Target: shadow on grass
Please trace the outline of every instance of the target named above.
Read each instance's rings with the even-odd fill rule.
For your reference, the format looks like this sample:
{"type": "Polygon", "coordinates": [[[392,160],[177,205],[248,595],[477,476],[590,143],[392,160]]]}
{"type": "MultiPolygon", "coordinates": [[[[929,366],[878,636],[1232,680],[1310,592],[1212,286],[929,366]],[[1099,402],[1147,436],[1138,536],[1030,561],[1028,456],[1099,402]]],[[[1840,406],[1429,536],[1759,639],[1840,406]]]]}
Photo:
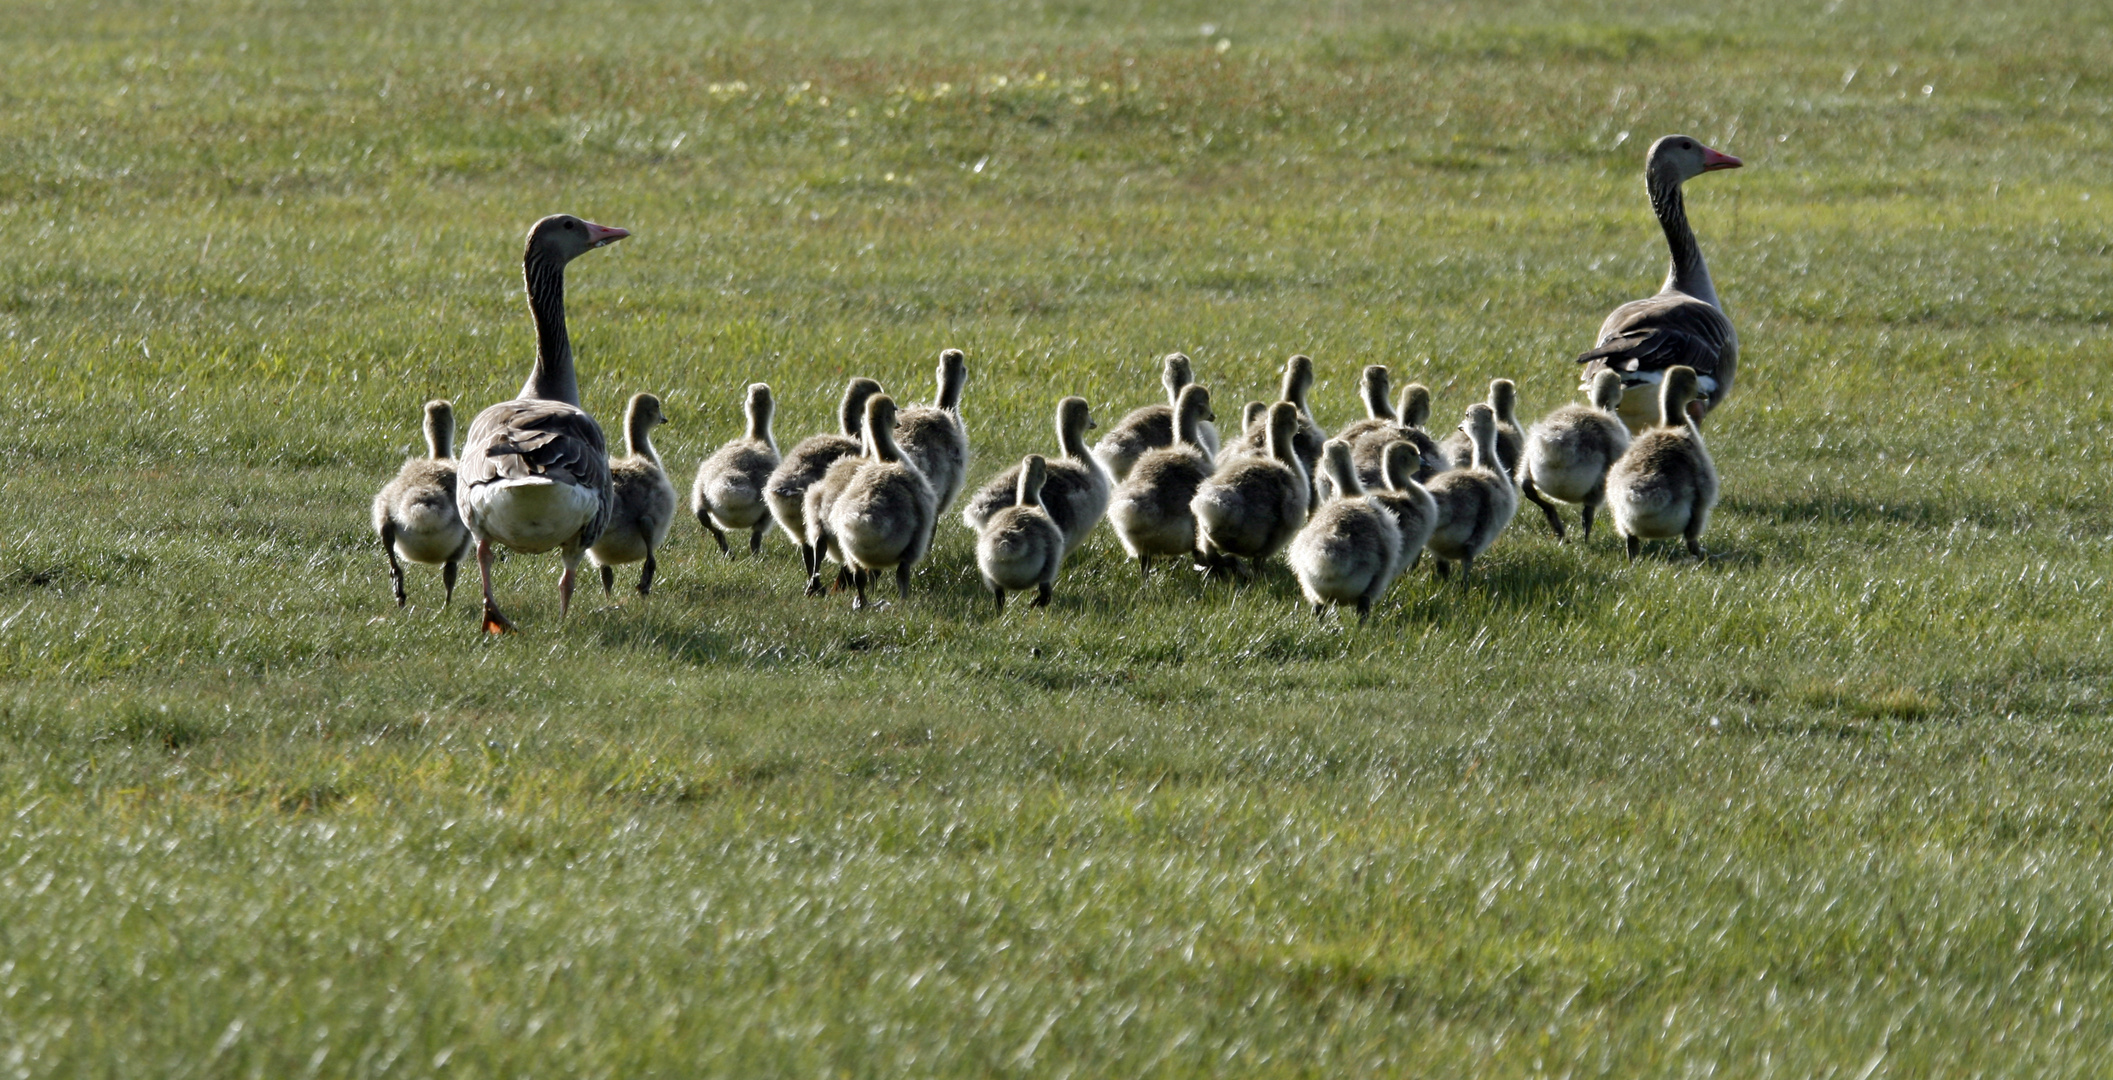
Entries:
{"type": "Polygon", "coordinates": [[[1941,500],[1931,499],[1877,499],[1836,492],[1790,494],[1779,498],[1729,497],[1720,502],[1719,510],[1774,524],[1805,524],[1840,526],[1864,524],[1929,529],[1947,529],[1961,522],[1986,529],[2007,530],[2023,524],[2015,508],[1980,499],[1941,500]]]}

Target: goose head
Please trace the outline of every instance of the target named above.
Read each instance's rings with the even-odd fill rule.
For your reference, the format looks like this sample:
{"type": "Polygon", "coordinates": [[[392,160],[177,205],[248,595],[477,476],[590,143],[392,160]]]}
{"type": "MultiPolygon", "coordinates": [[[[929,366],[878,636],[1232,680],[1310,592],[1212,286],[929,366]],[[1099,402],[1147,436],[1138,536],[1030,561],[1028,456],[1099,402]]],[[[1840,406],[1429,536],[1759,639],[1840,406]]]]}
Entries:
{"type": "Polygon", "coordinates": [[[1308,403],[1308,397],[1315,380],[1312,358],[1302,354],[1295,354],[1287,360],[1283,374],[1281,400],[1294,404],[1300,413],[1310,416],[1311,412],[1308,403]]]}
{"type": "Polygon", "coordinates": [[[1369,418],[1384,419],[1395,419],[1391,405],[1387,400],[1390,386],[1390,371],[1385,365],[1373,364],[1365,367],[1360,376],[1360,394],[1369,418]]]}
{"type": "Polygon", "coordinates": [[[965,382],[966,373],[965,356],[961,349],[949,348],[941,353],[936,375],[939,408],[957,411],[965,382]]]}
{"type": "Polygon", "coordinates": [[[599,225],[568,214],[557,214],[540,219],[530,229],[526,240],[529,256],[565,263],[588,251],[614,243],[630,235],[626,229],[599,225]]]}
{"type": "Polygon", "coordinates": [[[1499,377],[1490,384],[1488,401],[1497,422],[1516,426],[1516,384],[1511,380],[1499,377]]]}
{"type": "Polygon", "coordinates": [[[882,393],[882,387],[877,381],[864,377],[855,377],[849,381],[840,404],[839,420],[841,434],[850,438],[857,438],[861,435],[866,404],[874,396],[882,393]]]}
{"type": "Polygon", "coordinates": [[[773,392],[767,384],[758,382],[748,385],[744,404],[744,413],[747,420],[750,438],[768,440],[775,409],[773,392]]]}
{"type": "Polygon", "coordinates": [[[1162,383],[1167,391],[1169,403],[1178,406],[1180,392],[1194,380],[1191,359],[1181,352],[1174,352],[1167,355],[1163,361],[1162,383]]]}
{"type": "Polygon", "coordinates": [[[451,403],[444,400],[432,400],[424,405],[424,428],[430,459],[441,460],[452,457],[454,422],[451,403]]]}
{"type": "Polygon", "coordinates": [[[1646,167],[1647,176],[1668,181],[1676,185],[1705,172],[1742,167],[1741,159],[1714,150],[1690,137],[1676,134],[1662,137],[1653,144],[1647,154],[1646,167]]]}
{"type": "Polygon", "coordinates": [[[1612,413],[1617,409],[1624,395],[1625,390],[1620,374],[1610,370],[1601,370],[1595,376],[1588,390],[1588,399],[1594,407],[1604,412],[1612,413]]]}
{"type": "Polygon", "coordinates": [[[1421,383],[1411,383],[1404,387],[1400,395],[1397,410],[1397,419],[1401,424],[1416,428],[1423,428],[1428,420],[1431,407],[1431,397],[1429,389],[1421,383]]]}
{"type": "Polygon", "coordinates": [[[1687,422],[1690,416],[1691,406],[1698,402],[1701,394],[1697,373],[1690,367],[1681,365],[1666,369],[1661,386],[1661,424],[1669,426],[1687,422]]]}

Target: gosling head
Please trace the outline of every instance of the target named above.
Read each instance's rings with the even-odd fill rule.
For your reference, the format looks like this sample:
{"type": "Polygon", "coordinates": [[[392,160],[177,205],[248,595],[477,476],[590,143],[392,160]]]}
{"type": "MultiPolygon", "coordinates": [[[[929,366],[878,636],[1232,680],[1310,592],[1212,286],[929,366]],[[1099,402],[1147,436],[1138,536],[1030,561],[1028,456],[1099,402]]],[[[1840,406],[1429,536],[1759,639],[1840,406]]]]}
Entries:
{"type": "Polygon", "coordinates": [[[1366,406],[1368,416],[1386,419],[1391,405],[1387,400],[1390,387],[1390,374],[1386,365],[1372,364],[1365,367],[1360,374],[1360,395],[1366,406]]]}
{"type": "Polygon", "coordinates": [[[1594,377],[1588,391],[1589,400],[1594,407],[1605,412],[1612,412],[1617,409],[1624,395],[1625,389],[1620,374],[1610,370],[1601,370],[1594,377]]]}
{"type": "Polygon", "coordinates": [[[881,384],[871,378],[853,377],[848,383],[840,405],[840,431],[846,437],[857,438],[861,435],[866,404],[874,396],[883,392],[881,384]]]}
{"type": "Polygon", "coordinates": [[[1300,410],[1293,402],[1286,400],[1272,404],[1268,415],[1270,448],[1272,456],[1296,465],[1297,461],[1293,447],[1295,437],[1300,427],[1300,410]]]}
{"type": "Polygon", "coordinates": [[[1421,459],[1416,446],[1404,440],[1397,440],[1387,445],[1384,458],[1383,475],[1388,488],[1397,491],[1405,491],[1413,484],[1421,459]]]}
{"type": "Polygon", "coordinates": [[[965,383],[966,370],[965,355],[959,348],[948,348],[941,353],[937,371],[937,381],[939,389],[939,406],[944,409],[957,410],[965,383]]]}
{"type": "Polygon", "coordinates": [[[1740,159],[1718,152],[1685,135],[1667,135],[1654,142],[1647,153],[1646,172],[1651,179],[1678,184],[1709,171],[1738,168],[1744,164],[1740,159]]]}
{"type": "Polygon", "coordinates": [[[1206,387],[1197,383],[1190,383],[1182,387],[1177,399],[1176,414],[1183,423],[1191,425],[1202,422],[1215,421],[1216,417],[1211,405],[1210,393],[1206,387]]]}
{"type": "Polygon", "coordinates": [[[627,402],[626,413],[627,427],[636,430],[641,428],[648,429],[666,422],[661,401],[656,396],[649,393],[637,393],[627,402]]]}
{"type": "Polygon", "coordinates": [[[1075,396],[1068,396],[1060,400],[1057,411],[1057,426],[1061,435],[1076,435],[1098,426],[1090,417],[1090,409],[1085,399],[1075,396]]]}
{"type": "Polygon", "coordinates": [[[1337,498],[1352,498],[1364,494],[1364,489],[1353,461],[1351,443],[1341,439],[1331,439],[1323,445],[1323,467],[1328,477],[1334,482],[1337,498]]]}
{"type": "Polygon", "coordinates": [[[1488,462],[1482,460],[1485,450],[1493,446],[1497,427],[1494,410],[1487,404],[1477,403],[1468,407],[1459,430],[1466,434],[1476,449],[1476,465],[1490,467],[1488,462]]]}
{"type": "Polygon", "coordinates": [[[1189,357],[1179,352],[1168,353],[1163,362],[1162,381],[1171,402],[1177,400],[1181,390],[1193,381],[1192,363],[1189,357]]]}
{"type": "Polygon", "coordinates": [[[1242,412],[1242,424],[1243,430],[1252,427],[1265,416],[1269,407],[1267,403],[1259,401],[1249,401],[1244,406],[1242,412]]]}
{"type": "Polygon", "coordinates": [[[444,400],[432,400],[424,405],[424,430],[428,441],[429,457],[436,460],[452,457],[454,422],[451,403],[444,400]]]}
{"type": "Polygon", "coordinates": [[[1515,416],[1516,402],[1516,386],[1513,381],[1505,378],[1500,378],[1492,381],[1489,392],[1489,403],[1497,420],[1501,422],[1516,424],[1515,416]]]}
{"type": "Polygon", "coordinates": [[[1295,354],[1287,360],[1283,375],[1281,399],[1295,404],[1301,412],[1308,412],[1306,403],[1315,379],[1313,360],[1304,354],[1295,354]]]}
{"type": "Polygon", "coordinates": [[[1661,388],[1661,423],[1670,426],[1687,422],[1691,407],[1701,396],[1698,377],[1693,368],[1682,365],[1666,369],[1661,388]]]}
{"type": "Polygon", "coordinates": [[[527,236],[527,253],[532,261],[553,262],[561,265],[592,249],[614,243],[630,235],[626,229],[598,225],[568,214],[558,214],[546,217],[534,223],[527,236]]]}
{"type": "Polygon", "coordinates": [[[759,433],[768,431],[774,414],[774,398],[772,390],[766,383],[751,383],[746,391],[744,410],[753,437],[760,437],[759,433]]]}
{"type": "Polygon", "coordinates": [[[1431,397],[1429,389],[1421,383],[1410,383],[1401,392],[1397,410],[1399,422],[1410,427],[1421,428],[1427,423],[1431,408],[1431,397]]]}
{"type": "Polygon", "coordinates": [[[1023,459],[1019,478],[1016,489],[1016,503],[1022,506],[1036,506],[1040,504],[1040,494],[1046,482],[1047,474],[1046,458],[1038,454],[1031,454],[1023,459]]]}
{"type": "Polygon", "coordinates": [[[893,430],[896,422],[897,406],[893,399],[884,393],[877,393],[866,400],[864,420],[866,443],[869,455],[876,455],[879,445],[893,446],[893,430]]]}

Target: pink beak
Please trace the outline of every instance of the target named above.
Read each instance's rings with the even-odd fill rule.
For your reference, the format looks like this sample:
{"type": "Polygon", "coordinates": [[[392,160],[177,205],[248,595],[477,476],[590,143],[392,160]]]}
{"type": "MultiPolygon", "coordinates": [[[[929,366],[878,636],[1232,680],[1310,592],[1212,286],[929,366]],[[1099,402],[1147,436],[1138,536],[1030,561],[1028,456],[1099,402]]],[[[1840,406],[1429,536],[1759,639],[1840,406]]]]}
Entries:
{"type": "Polygon", "coordinates": [[[584,221],[591,242],[590,246],[597,248],[618,241],[630,235],[628,230],[618,227],[607,227],[584,221]]]}
{"type": "Polygon", "coordinates": [[[1740,159],[1703,146],[1703,172],[1742,167],[1743,163],[1740,159]]]}

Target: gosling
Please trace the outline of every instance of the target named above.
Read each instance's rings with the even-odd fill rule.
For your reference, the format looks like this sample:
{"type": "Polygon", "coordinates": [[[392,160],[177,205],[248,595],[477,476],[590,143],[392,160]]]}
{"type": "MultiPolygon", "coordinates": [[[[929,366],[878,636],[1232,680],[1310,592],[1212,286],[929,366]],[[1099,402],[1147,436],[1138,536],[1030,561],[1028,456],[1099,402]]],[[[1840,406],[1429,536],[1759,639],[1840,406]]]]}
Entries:
{"type": "MultiPolygon", "coordinates": [[[[1509,476],[1515,476],[1522,453],[1524,438],[1516,419],[1516,387],[1512,380],[1500,378],[1490,383],[1488,402],[1496,422],[1496,456],[1490,460],[1490,467],[1504,472],[1509,476]]],[[[1462,468],[1471,465],[1471,442],[1462,431],[1448,437],[1443,443],[1451,468],[1462,468]]]]}
{"type": "Polygon", "coordinates": [[[599,569],[606,597],[613,592],[614,565],[644,561],[636,589],[640,596],[648,596],[656,571],[655,549],[664,542],[678,506],[676,493],[651,442],[650,431],[666,421],[659,398],[643,393],[632,396],[625,411],[626,456],[609,462],[613,491],[608,524],[586,554],[599,569]]]}
{"type": "Polygon", "coordinates": [[[1041,505],[1040,494],[1047,475],[1046,461],[1041,455],[1029,455],[1019,466],[1015,505],[999,511],[987,521],[976,543],[977,563],[985,586],[991,590],[998,613],[1003,613],[1007,590],[1021,591],[1033,586],[1038,591],[1030,606],[1047,607],[1053,594],[1053,583],[1061,568],[1065,552],[1065,536],[1041,505]]]}
{"type": "Polygon", "coordinates": [[[1417,453],[1417,463],[1413,479],[1421,483],[1452,465],[1441,445],[1424,429],[1430,412],[1430,394],[1428,388],[1419,383],[1411,383],[1402,389],[1394,413],[1397,419],[1394,423],[1368,431],[1351,440],[1353,461],[1368,492],[1387,485],[1384,462],[1390,446],[1397,441],[1408,441],[1417,453]]]}
{"type": "Polygon", "coordinates": [[[1659,424],[1638,436],[1624,456],[1614,464],[1606,482],[1608,503],[1617,533],[1624,538],[1630,561],[1638,556],[1642,539],[1684,538],[1688,552],[1698,560],[1708,557],[1699,542],[1719,493],[1719,478],[1688,406],[1702,394],[1697,375],[1691,367],[1675,366],[1666,371],[1661,387],[1659,424]]]}
{"type": "Polygon", "coordinates": [[[965,484],[970,452],[968,436],[959,410],[967,376],[963,351],[949,348],[941,353],[937,374],[937,404],[933,406],[912,406],[899,410],[894,436],[904,455],[924,474],[937,500],[938,513],[943,515],[953,504],[965,484]]]}
{"type": "MultiPolygon", "coordinates": [[[[1073,396],[1059,401],[1055,422],[1064,459],[1048,461],[1041,501],[1045,510],[1065,534],[1065,552],[1067,557],[1083,543],[1106,513],[1113,487],[1109,473],[1088,450],[1084,432],[1094,426],[1086,400],[1073,396]]],[[[966,505],[962,518],[970,529],[980,533],[989,519],[1002,509],[1015,504],[1020,466],[1014,465],[985,485],[966,505]]]]}
{"type": "Polygon", "coordinates": [[[1127,478],[1114,490],[1107,515],[1124,550],[1138,562],[1142,573],[1148,577],[1153,557],[1192,555],[1196,550],[1197,524],[1190,504],[1198,489],[1212,474],[1212,455],[1199,436],[1202,426],[1214,418],[1208,389],[1198,383],[1183,387],[1176,408],[1178,438],[1173,445],[1150,450],[1137,459],[1127,478]]]}
{"type": "Polygon", "coordinates": [[[1431,493],[1415,478],[1422,464],[1414,444],[1398,440],[1388,446],[1384,460],[1384,486],[1367,491],[1366,498],[1392,515],[1400,532],[1401,544],[1396,576],[1413,568],[1419,561],[1437,522],[1437,507],[1431,493]]]}
{"type": "Polygon", "coordinates": [[[772,430],[774,398],[770,387],[760,382],[748,386],[744,404],[746,427],[744,436],[727,443],[700,464],[692,487],[691,509],[702,527],[716,540],[722,555],[732,557],[726,532],[749,531],[749,554],[757,555],[774,516],[764,493],[781,461],[772,430]]]}
{"type": "Polygon", "coordinates": [[[427,449],[427,457],[406,459],[396,476],[374,498],[371,511],[372,525],[387,556],[393,595],[399,608],[406,606],[403,569],[399,559],[423,565],[441,565],[445,592],[444,607],[450,606],[460,563],[471,548],[471,534],[460,518],[455,497],[456,467],[452,451],[454,424],[451,404],[441,399],[425,403],[423,426],[427,449]]]}
{"type": "Polygon", "coordinates": [[[1337,497],[1323,504],[1289,544],[1288,561],[1317,619],[1324,618],[1328,608],[1355,603],[1361,625],[1367,621],[1372,607],[1391,584],[1401,568],[1402,533],[1393,515],[1367,499],[1352,462],[1349,443],[1339,438],[1325,443],[1322,469],[1337,497]]]}
{"type": "Polygon", "coordinates": [[[765,496],[775,522],[801,553],[803,570],[812,584],[818,579],[821,557],[808,541],[808,519],[805,511],[806,495],[836,461],[861,455],[865,405],[867,400],[883,391],[879,382],[861,377],[850,379],[839,406],[839,433],[820,433],[802,440],[786,455],[765,483],[765,496]]]}
{"type": "Polygon", "coordinates": [[[1293,536],[1306,519],[1311,488],[1299,463],[1295,444],[1302,418],[1295,403],[1282,400],[1271,407],[1267,419],[1267,457],[1239,456],[1220,464],[1216,472],[1201,485],[1190,505],[1198,526],[1199,567],[1212,571],[1228,566],[1239,572],[1239,558],[1250,561],[1246,576],[1252,578],[1293,536]]]}
{"type": "MultiPolygon", "coordinates": [[[[1313,362],[1310,357],[1300,354],[1288,358],[1283,373],[1280,400],[1294,404],[1299,420],[1292,444],[1296,461],[1305,477],[1309,493],[1313,490],[1314,475],[1326,437],[1312,418],[1309,397],[1315,378],[1313,362]]],[[[1232,456],[1271,457],[1268,422],[1265,415],[1248,424],[1239,440],[1220,454],[1221,463],[1232,456]]]]}
{"type": "MultiPolygon", "coordinates": [[[[1163,362],[1162,382],[1168,396],[1168,404],[1143,406],[1130,412],[1094,446],[1093,453],[1118,484],[1126,480],[1138,460],[1148,451],[1173,445],[1177,437],[1177,417],[1181,392],[1194,381],[1191,362],[1187,355],[1177,352],[1166,355],[1163,362]]],[[[1196,442],[1215,458],[1221,444],[1215,424],[1206,421],[1199,426],[1196,442]]]]}
{"type": "Polygon", "coordinates": [[[1491,405],[1478,403],[1469,407],[1460,429],[1472,448],[1470,465],[1440,473],[1425,485],[1437,508],[1437,521],[1427,545],[1436,560],[1439,576],[1449,576],[1451,562],[1459,561],[1463,577],[1471,571],[1474,559],[1489,548],[1516,514],[1518,498],[1510,476],[1497,467],[1496,418],[1491,405]]]}
{"type": "Polygon", "coordinates": [[[913,568],[928,553],[936,517],[936,496],[930,484],[895,442],[896,405],[886,394],[868,399],[865,423],[867,452],[827,510],[827,540],[835,545],[845,566],[850,569],[855,590],[854,611],[868,607],[866,589],[880,571],[894,569],[900,597],[907,597],[913,568]]]}
{"type": "Polygon", "coordinates": [[[1588,542],[1596,512],[1605,500],[1608,472],[1630,447],[1631,437],[1617,412],[1624,390],[1620,373],[1602,369],[1590,385],[1590,403],[1565,405],[1534,425],[1528,435],[1518,476],[1522,496],[1541,508],[1557,540],[1565,539],[1565,527],[1552,500],[1581,505],[1581,534],[1588,542]]]}

